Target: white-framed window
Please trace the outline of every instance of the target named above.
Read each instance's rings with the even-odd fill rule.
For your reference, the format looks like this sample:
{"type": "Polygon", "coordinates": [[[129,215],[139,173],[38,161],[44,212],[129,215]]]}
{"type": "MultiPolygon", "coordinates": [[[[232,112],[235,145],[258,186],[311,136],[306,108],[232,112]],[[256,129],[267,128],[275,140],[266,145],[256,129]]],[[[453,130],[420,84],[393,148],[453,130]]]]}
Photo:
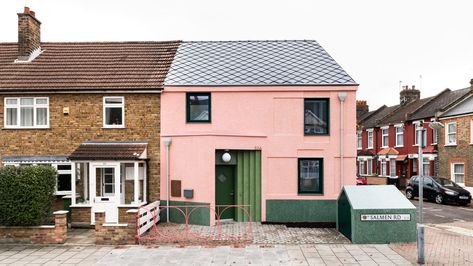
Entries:
{"type": "Polygon", "coordinates": [[[401,124],[401,126],[397,126],[395,127],[396,131],[396,147],[403,147],[404,145],[404,141],[403,143],[404,137],[404,129],[401,124]]]}
{"type": "Polygon", "coordinates": [[[416,173],[418,172],[417,166],[418,162],[417,159],[412,159],[412,171],[416,173]]]}
{"type": "Polygon", "coordinates": [[[103,126],[106,128],[125,128],[125,114],[124,101],[124,97],[120,96],[107,96],[103,98],[103,126]]]}
{"type": "Polygon", "coordinates": [[[430,176],[430,159],[427,157],[423,157],[423,175],[426,176],[430,176]]]}
{"type": "Polygon", "coordinates": [[[360,150],[362,149],[362,134],[361,132],[357,132],[357,149],[360,150]]]}
{"type": "Polygon", "coordinates": [[[368,149],[373,149],[374,143],[373,132],[372,128],[371,130],[367,130],[367,132],[368,138],[367,136],[368,144],[368,149]]]}
{"type": "Polygon", "coordinates": [[[434,128],[432,132],[432,145],[436,145],[438,142],[438,129],[436,128],[434,128]]]}
{"type": "Polygon", "coordinates": [[[389,146],[389,128],[387,127],[381,129],[382,137],[382,147],[384,148],[389,146]]]}
{"type": "Polygon", "coordinates": [[[387,164],[385,159],[382,159],[381,162],[381,176],[387,176],[387,167],[386,163],[387,164]]]}
{"type": "Polygon", "coordinates": [[[457,136],[456,129],[457,127],[456,122],[451,122],[446,125],[445,134],[445,145],[456,145],[456,134],[457,136]]]}
{"type": "Polygon", "coordinates": [[[359,174],[360,176],[365,175],[365,165],[363,160],[361,161],[359,161],[359,174]]]}
{"type": "Polygon", "coordinates": [[[464,185],[465,169],[465,164],[463,163],[452,163],[451,166],[451,179],[456,183],[462,185],[464,185]]]}
{"type": "Polygon", "coordinates": [[[390,177],[396,177],[396,163],[395,159],[390,159],[390,177]]]}
{"type": "MultiPolygon", "coordinates": [[[[421,130],[418,124],[415,125],[414,138],[414,145],[412,146],[418,146],[419,144],[419,130],[421,130]]],[[[422,128],[422,139],[423,147],[427,146],[426,145],[427,137],[427,132],[425,128],[422,128]]]]}
{"type": "Polygon", "coordinates": [[[372,175],[372,164],[373,160],[370,158],[368,159],[367,160],[367,175],[370,175],[368,176],[372,175]]]}
{"type": "Polygon", "coordinates": [[[49,97],[6,97],[4,100],[4,128],[49,128],[49,97]]]}

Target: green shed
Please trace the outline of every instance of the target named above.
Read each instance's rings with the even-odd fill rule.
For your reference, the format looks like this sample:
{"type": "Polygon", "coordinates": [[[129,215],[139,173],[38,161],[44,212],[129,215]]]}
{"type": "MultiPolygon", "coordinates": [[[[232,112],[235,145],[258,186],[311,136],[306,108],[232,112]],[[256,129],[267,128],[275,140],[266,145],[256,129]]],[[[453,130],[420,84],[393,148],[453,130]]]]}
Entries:
{"type": "Polygon", "coordinates": [[[395,186],[389,185],[379,185],[377,186],[345,186],[342,191],[338,199],[337,222],[337,229],[354,243],[359,244],[374,244],[404,242],[416,242],[416,208],[395,186]]]}

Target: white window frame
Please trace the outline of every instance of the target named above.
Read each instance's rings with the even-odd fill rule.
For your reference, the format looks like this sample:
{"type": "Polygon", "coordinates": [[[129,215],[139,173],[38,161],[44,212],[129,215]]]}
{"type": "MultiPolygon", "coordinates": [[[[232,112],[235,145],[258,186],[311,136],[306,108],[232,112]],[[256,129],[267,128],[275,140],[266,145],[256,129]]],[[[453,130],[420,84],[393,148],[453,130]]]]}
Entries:
{"type": "Polygon", "coordinates": [[[452,162],[451,165],[451,180],[456,183],[455,176],[456,174],[460,174],[463,175],[463,183],[457,183],[458,185],[465,186],[465,166],[466,168],[465,163],[456,162],[452,162]],[[455,165],[463,165],[463,173],[455,173],[455,165]]]}
{"type": "Polygon", "coordinates": [[[357,149],[360,150],[362,149],[362,132],[357,132],[357,149]]]}
{"type": "Polygon", "coordinates": [[[445,129],[445,146],[453,146],[457,145],[457,123],[455,122],[449,122],[451,123],[447,123],[445,129]],[[451,124],[455,125],[455,132],[449,132],[449,127],[451,124]],[[455,135],[454,142],[449,143],[449,135],[455,135]]]}
{"type": "Polygon", "coordinates": [[[380,168],[380,175],[384,177],[388,176],[387,175],[387,163],[385,159],[381,159],[380,168]]]}
{"type": "Polygon", "coordinates": [[[382,144],[381,148],[385,148],[389,147],[389,127],[382,127],[381,130],[381,140],[382,144]],[[385,136],[387,139],[387,143],[385,143],[385,136]],[[386,130],[386,135],[385,133],[386,130]]]}
{"type": "Polygon", "coordinates": [[[367,160],[367,175],[371,176],[372,174],[372,168],[373,164],[372,166],[373,159],[369,158],[367,160]]]}
{"type": "Polygon", "coordinates": [[[369,149],[373,149],[374,143],[374,134],[373,129],[368,129],[367,132],[367,142],[368,140],[367,148],[369,149]],[[371,142],[370,140],[371,137],[371,142]]]}
{"type": "Polygon", "coordinates": [[[125,101],[124,96],[104,96],[103,99],[103,127],[106,128],[125,128],[125,101]],[[122,124],[120,125],[107,125],[106,122],[106,108],[121,108],[122,110],[122,124]],[[119,98],[123,101],[122,102],[121,104],[114,104],[106,103],[106,99],[110,99],[111,98],[119,98]]]}
{"type": "Polygon", "coordinates": [[[437,145],[438,143],[438,129],[436,128],[434,128],[432,132],[432,145],[437,145]]]}
{"type": "Polygon", "coordinates": [[[4,128],[9,129],[45,129],[49,128],[50,121],[49,116],[50,113],[49,108],[49,97],[4,97],[4,128]],[[21,126],[21,107],[33,107],[33,126],[21,126]],[[17,125],[7,125],[7,109],[17,109],[17,125]],[[46,125],[37,125],[37,109],[46,107],[46,125]],[[29,99],[27,98],[33,99],[33,105],[20,105],[21,99],[29,99]],[[37,104],[37,100],[44,99],[48,102],[45,104],[37,104]],[[15,100],[18,102],[15,104],[7,104],[7,100],[15,100]]]}
{"type": "Polygon", "coordinates": [[[422,172],[424,176],[430,176],[431,172],[430,174],[430,161],[429,157],[423,157],[422,163],[423,171],[424,172],[422,172]],[[427,172],[425,168],[427,167],[427,172]]]}
{"type": "Polygon", "coordinates": [[[358,170],[360,171],[358,171],[360,176],[364,176],[365,175],[365,171],[364,162],[363,160],[360,160],[358,166],[358,170]]]}
{"type": "MultiPolygon", "coordinates": [[[[419,127],[419,123],[414,123],[415,127],[414,134],[414,145],[412,146],[418,146],[419,144],[418,135],[419,127]]],[[[426,145],[424,146],[427,146],[427,130],[424,126],[422,135],[423,134],[422,138],[426,145]]]]}
{"type": "Polygon", "coordinates": [[[396,138],[396,147],[404,147],[404,129],[402,123],[401,125],[397,125],[395,126],[396,138]],[[398,141],[398,136],[401,135],[402,135],[402,144],[399,144],[398,141]],[[398,132],[398,129],[401,129],[401,132],[398,132]]]}

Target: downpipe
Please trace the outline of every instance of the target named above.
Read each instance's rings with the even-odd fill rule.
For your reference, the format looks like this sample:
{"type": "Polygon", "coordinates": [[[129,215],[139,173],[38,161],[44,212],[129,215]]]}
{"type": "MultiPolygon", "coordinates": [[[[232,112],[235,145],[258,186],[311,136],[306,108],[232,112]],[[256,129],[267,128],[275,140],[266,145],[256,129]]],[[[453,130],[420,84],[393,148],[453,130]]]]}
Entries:
{"type": "Polygon", "coordinates": [[[167,193],[166,200],[166,207],[167,205],[166,212],[166,221],[169,222],[170,220],[170,213],[169,209],[170,203],[170,168],[169,170],[170,165],[169,160],[169,150],[172,140],[171,138],[162,138],[163,142],[165,146],[165,153],[166,173],[166,195],[167,193]]]}
{"type": "Polygon", "coordinates": [[[340,192],[343,188],[344,164],[344,104],[347,93],[345,92],[338,92],[338,97],[340,101],[340,152],[340,181],[339,179],[340,187],[340,192]]]}

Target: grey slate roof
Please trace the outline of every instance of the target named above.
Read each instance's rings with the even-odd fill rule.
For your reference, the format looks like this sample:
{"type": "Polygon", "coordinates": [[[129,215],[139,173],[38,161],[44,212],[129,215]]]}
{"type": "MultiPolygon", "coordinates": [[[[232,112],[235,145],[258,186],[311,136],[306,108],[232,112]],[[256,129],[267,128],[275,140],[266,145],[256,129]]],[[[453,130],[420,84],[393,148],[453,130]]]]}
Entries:
{"type": "Polygon", "coordinates": [[[399,105],[394,105],[396,106],[391,106],[387,107],[385,106],[375,114],[365,120],[361,122],[363,127],[363,128],[367,129],[377,127],[379,122],[384,118],[389,115],[393,112],[399,108],[399,105]]]}
{"type": "Polygon", "coordinates": [[[292,40],[290,41],[217,41],[183,42],[179,47],[174,60],[166,78],[164,84],[172,86],[183,85],[217,86],[278,85],[358,85],[315,40],[292,40]]]}
{"type": "Polygon", "coordinates": [[[422,107],[410,116],[409,120],[418,120],[435,116],[436,112],[442,110],[453,103],[454,103],[460,99],[465,95],[471,91],[469,87],[464,89],[461,89],[452,91],[447,89],[440,93],[433,99],[429,103],[422,107]]]}
{"type": "Polygon", "coordinates": [[[455,106],[454,106],[449,110],[448,110],[443,114],[439,117],[442,118],[454,116],[469,114],[473,114],[473,96],[470,96],[462,102],[455,106]]]}

